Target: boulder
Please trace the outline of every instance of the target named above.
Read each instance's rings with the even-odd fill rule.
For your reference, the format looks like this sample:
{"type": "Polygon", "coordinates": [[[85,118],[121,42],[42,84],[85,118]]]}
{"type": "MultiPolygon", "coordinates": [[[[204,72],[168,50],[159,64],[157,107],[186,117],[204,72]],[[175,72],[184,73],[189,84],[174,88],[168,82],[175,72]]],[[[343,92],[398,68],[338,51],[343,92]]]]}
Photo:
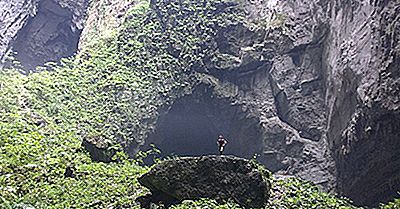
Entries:
{"type": "MultiPolygon", "coordinates": [[[[269,172],[255,163],[248,160],[232,156],[202,156],[200,157],[183,157],[164,161],[156,165],[148,172],[139,178],[139,183],[150,189],[153,195],[152,201],[160,201],[162,199],[171,199],[171,197],[178,202],[184,200],[190,199],[209,198],[219,201],[228,200],[232,200],[244,207],[258,208],[265,207],[270,194],[269,172]],[[157,200],[153,198],[157,195],[157,200]],[[170,198],[161,198],[164,196],[170,198]]],[[[167,205],[175,201],[173,201],[163,203],[167,205]]]]}

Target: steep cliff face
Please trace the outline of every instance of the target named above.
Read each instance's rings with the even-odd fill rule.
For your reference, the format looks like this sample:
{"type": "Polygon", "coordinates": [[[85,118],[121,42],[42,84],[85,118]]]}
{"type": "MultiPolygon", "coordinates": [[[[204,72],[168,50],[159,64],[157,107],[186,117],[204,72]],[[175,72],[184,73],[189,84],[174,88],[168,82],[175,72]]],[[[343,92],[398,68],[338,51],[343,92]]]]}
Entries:
{"type": "Polygon", "coordinates": [[[79,48],[83,48],[91,43],[99,40],[100,38],[109,36],[117,30],[125,20],[125,15],[130,8],[137,4],[137,1],[121,0],[97,0],[92,3],[89,8],[87,12],[87,19],[81,35],[79,44],[79,48]]]}
{"type": "Polygon", "coordinates": [[[239,24],[218,32],[215,39],[215,49],[204,60],[205,66],[198,69],[199,83],[191,95],[177,101],[168,111],[163,110],[155,132],[147,141],[157,143],[168,151],[183,154],[200,154],[190,149],[177,151],[174,147],[184,144],[179,138],[191,141],[187,147],[197,147],[197,151],[214,152],[203,147],[212,146],[212,139],[202,145],[195,142],[206,141],[212,136],[222,132],[232,142],[228,152],[247,157],[259,153],[259,159],[270,169],[278,173],[297,175],[338,191],[354,199],[357,204],[373,205],[394,195],[399,188],[397,169],[398,141],[399,137],[396,130],[399,126],[398,109],[399,94],[398,77],[398,5],[392,2],[347,1],[319,2],[299,1],[259,1],[245,3],[247,23],[262,21],[269,27],[260,29],[258,24],[239,24]],[[174,121],[186,121],[178,128],[168,125],[174,121]],[[191,108],[196,109],[204,115],[186,110],[191,108]],[[192,117],[202,118],[194,124],[192,117]],[[240,121],[235,124],[230,121],[240,121]]]}
{"type": "Polygon", "coordinates": [[[1,11],[2,11],[0,15],[1,19],[0,24],[1,24],[0,31],[1,36],[0,37],[0,57],[2,61],[9,47],[10,42],[14,39],[20,29],[24,26],[26,22],[30,17],[34,16],[37,10],[37,2],[28,0],[19,0],[21,1],[16,1],[12,3],[5,1],[0,2],[1,11]]]}
{"type": "Polygon", "coordinates": [[[355,1],[351,2],[336,2],[333,6],[331,12],[331,33],[326,49],[328,64],[329,79],[327,96],[330,113],[328,131],[329,142],[337,163],[338,179],[338,190],[352,198],[359,204],[375,205],[378,200],[385,201],[394,196],[400,187],[399,174],[399,130],[400,125],[399,114],[399,47],[398,42],[400,30],[399,19],[400,6],[393,1],[355,1]]]}
{"type": "Polygon", "coordinates": [[[14,2],[1,2],[0,7],[2,12],[0,18],[2,26],[0,30],[0,59],[3,60],[8,51],[16,52],[16,56],[24,67],[24,71],[28,72],[34,70],[36,66],[42,65],[46,62],[53,61],[57,62],[63,57],[67,57],[73,55],[77,50],[80,33],[83,28],[85,17],[87,4],[86,0],[73,1],[65,0],[21,0],[14,2]]]}
{"type": "Polygon", "coordinates": [[[147,143],[154,143],[163,150],[181,154],[215,153],[215,135],[224,134],[230,141],[226,152],[246,157],[257,155],[259,160],[274,172],[291,175],[297,175],[322,185],[329,190],[335,187],[335,167],[328,148],[325,135],[327,117],[325,113],[325,83],[326,75],[323,58],[324,42],[328,29],[328,21],[325,15],[327,8],[320,2],[276,2],[272,1],[258,2],[244,2],[239,5],[245,9],[245,21],[234,24],[218,32],[210,45],[214,46],[203,60],[204,66],[195,68],[199,84],[194,86],[191,94],[176,101],[167,111],[163,109],[154,134],[147,139],[147,143]],[[189,149],[179,150],[179,147],[188,145],[189,149]],[[194,120],[200,116],[203,120],[194,120]],[[183,123],[177,127],[173,125],[183,123]]]}
{"type": "MultiPolygon", "coordinates": [[[[136,1],[101,0],[92,3],[80,45],[82,49],[90,49],[78,59],[93,59],[95,64],[84,62],[88,72],[93,80],[86,81],[90,91],[76,109],[89,115],[96,111],[102,118],[77,119],[82,127],[82,138],[118,142],[132,155],[145,145],[154,143],[166,154],[197,155],[216,152],[215,137],[222,133],[228,140],[227,153],[249,158],[255,156],[273,172],[288,175],[296,175],[319,184],[329,190],[336,190],[354,199],[356,203],[372,205],[392,197],[400,189],[399,162],[399,100],[399,4],[393,1],[296,0],[236,1],[215,0],[203,1],[150,1],[150,8],[144,6],[131,10],[137,5],[136,1]],[[103,47],[110,47],[94,57],[89,56],[92,44],[102,38],[106,40],[103,47]],[[92,96],[92,85],[97,85],[92,96]]],[[[84,14],[85,1],[21,1],[14,4],[0,3],[6,12],[0,14],[2,19],[0,53],[3,57],[8,48],[16,51],[24,66],[28,68],[75,53],[84,14]]]]}

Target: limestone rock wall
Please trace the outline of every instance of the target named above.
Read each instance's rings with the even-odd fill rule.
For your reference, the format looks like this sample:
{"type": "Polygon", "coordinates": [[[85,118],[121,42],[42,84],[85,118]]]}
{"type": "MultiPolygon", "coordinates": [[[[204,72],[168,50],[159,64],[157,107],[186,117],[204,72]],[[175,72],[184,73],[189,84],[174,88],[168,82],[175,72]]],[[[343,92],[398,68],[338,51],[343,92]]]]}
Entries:
{"type": "Polygon", "coordinates": [[[379,200],[386,201],[395,196],[400,187],[398,171],[400,164],[398,159],[400,146],[399,141],[400,137],[398,129],[400,125],[399,114],[399,46],[398,41],[400,33],[399,18],[400,5],[394,1],[360,1],[344,2],[336,1],[331,7],[331,31],[326,51],[329,76],[328,82],[327,103],[329,108],[328,129],[328,139],[337,163],[338,191],[350,197],[358,204],[376,205],[379,200]]]}
{"type": "MultiPolygon", "coordinates": [[[[373,205],[380,201],[390,199],[400,188],[399,133],[400,124],[399,105],[400,97],[399,49],[400,6],[397,1],[379,0],[356,0],[352,1],[338,0],[299,0],[242,0],[238,5],[246,11],[246,20],[216,33],[208,47],[212,48],[195,70],[191,69],[196,78],[193,88],[176,101],[182,105],[209,102],[207,108],[219,110],[210,118],[216,121],[234,120],[231,136],[237,140],[236,149],[239,155],[247,157],[258,154],[261,161],[274,172],[287,175],[296,175],[319,184],[328,189],[334,189],[352,198],[359,204],[373,205]],[[252,130],[258,130],[251,137],[245,138],[252,130]],[[246,146],[253,143],[258,146],[246,146]]],[[[76,52],[79,38],[81,48],[88,46],[91,41],[115,31],[125,19],[126,13],[137,1],[113,0],[94,1],[85,24],[86,0],[16,0],[11,3],[3,0],[0,5],[0,60],[11,49],[18,52],[23,65],[30,69],[47,61],[55,61],[76,52]]],[[[162,127],[163,118],[174,107],[172,103],[157,110],[158,124],[140,126],[143,132],[156,131],[147,138],[146,143],[164,142],[156,128],[162,127]]],[[[132,145],[129,151],[136,150],[140,145],[132,145]]]]}
{"type": "Polygon", "coordinates": [[[327,6],[324,1],[282,1],[280,13],[286,15],[283,25],[278,30],[283,30],[271,39],[276,43],[276,54],[272,59],[272,65],[269,71],[269,81],[273,94],[274,102],[276,109],[276,117],[265,120],[265,151],[266,161],[275,162],[286,166],[280,167],[281,173],[301,176],[323,186],[327,189],[335,188],[335,169],[334,162],[330,155],[330,151],[327,147],[325,133],[327,116],[325,110],[325,86],[326,72],[322,55],[324,48],[324,44],[328,31],[328,20],[326,16],[327,6]]]}
{"type": "Polygon", "coordinates": [[[38,3],[36,0],[19,0],[11,2],[3,0],[0,3],[0,10],[1,8],[0,17],[0,60],[2,60],[6,53],[9,48],[10,42],[14,40],[19,30],[23,28],[27,21],[36,14],[38,3]]]}
{"type": "MultiPolygon", "coordinates": [[[[195,69],[199,78],[198,86],[206,86],[206,91],[192,91],[198,94],[191,99],[195,100],[207,101],[213,105],[218,112],[209,117],[210,121],[237,121],[240,128],[218,129],[233,141],[230,146],[239,146],[233,154],[248,157],[256,154],[261,162],[274,172],[287,175],[297,175],[321,185],[329,190],[335,188],[335,164],[328,148],[325,134],[327,117],[325,110],[325,80],[327,76],[323,56],[325,39],[328,33],[328,19],[326,15],[327,7],[323,2],[295,1],[243,1],[241,5],[246,11],[246,21],[230,27],[217,33],[212,45],[216,48],[203,60],[205,66],[195,69]],[[249,134],[245,127],[253,127],[258,134],[249,134]],[[259,145],[251,147],[252,144],[259,145]]],[[[150,136],[147,141],[156,143],[162,141],[159,136],[155,137],[150,136]]],[[[181,142],[175,144],[171,141],[170,146],[180,146],[181,142]]],[[[194,101],[185,103],[191,105],[194,101]]],[[[161,117],[159,124],[163,121],[161,117]]]]}
{"type": "Polygon", "coordinates": [[[93,2],[87,12],[87,19],[83,30],[80,38],[80,42],[79,47],[82,48],[98,38],[111,35],[125,19],[125,15],[129,8],[135,5],[138,1],[120,0],[99,0],[93,2]]]}
{"type": "Polygon", "coordinates": [[[4,61],[5,55],[8,51],[16,52],[15,56],[20,60],[25,72],[34,71],[36,66],[43,65],[45,62],[52,61],[58,62],[60,58],[71,56],[77,51],[77,47],[81,30],[83,29],[88,1],[84,0],[73,1],[69,0],[19,0],[11,2],[5,1],[0,2],[1,15],[0,18],[1,27],[0,32],[0,59],[4,61]]]}
{"type": "Polygon", "coordinates": [[[397,172],[400,163],[395,159],[398,155],[399,99],[398,47],[399,27],[399,5],[392,1],[288,1],[243,1],[247,11],[247,23],[264,21],[267,29],[254,27],[259,24],[238,25],[225,31],[220,31],[215,40],[216,50],[205,61],[205,68],[199,69],[201,85],[207,85],[212,92],[213,101],[221,106],[229,104],[235,109],[226,113],[234,115],[227,117],[250,123],[262,133],[258,140],[262,141],[262,148],[252,150],[267,167],[275,172],[288,175],[296,175],[323,185],[326,189],[334,189],[354,199],[357,204],[374,205],[393,196],[400,187],[397,172]]]}

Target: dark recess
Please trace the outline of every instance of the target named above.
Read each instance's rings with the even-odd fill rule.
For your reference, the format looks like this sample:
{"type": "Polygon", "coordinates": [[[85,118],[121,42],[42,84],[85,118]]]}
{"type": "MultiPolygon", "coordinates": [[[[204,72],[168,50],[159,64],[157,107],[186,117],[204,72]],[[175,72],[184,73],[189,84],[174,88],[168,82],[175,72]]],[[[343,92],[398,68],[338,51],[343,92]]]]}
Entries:
{"type": "Polygon", "coordinates": [[[37,15],[30,19],[24,27],[19,33],[12,49],[18,54],[16,56],[20,61],[26,72],[35,71],[36,67],[50,61],[57,62],[62,58],[72,56],[77,51],[79,39],[81,31],[76,29],[73,25],[72,20],[72,12],[65,8],[63,8],[57,3],[51,0],[42,0],[39,5],[37,15]]]}
{"type": "Polygon", "coordinates": [[[161,151],[163,156],[169,155],[190,156],[194,156],[212,154],[218,154],[217,139],[219,134],[223,134],[229,142],[226,147],[224,154],[230,154],[248,158],[252,157],[255,153],[260,154],[262,147],[262,139],[258,123],[254,121],[250,118],[246,118],[246,114],[242,111],[240,107],[232,105],[228,102],[214,96],[204,88],[198,88],[195,93],[177,100],[172,106],[168,112],[159,119],[156,130],[146,141],[146,144],[154,143],[161,151]]]}
{"type": "MultiPolygon", "coordinates": [[[[397,191],[400,187],[400,160],[398,156],[400,155],[400,134],[398,130],[400,129],[400,115],[386,114],[373,119],[369,118],[365,118],[358,123],[356,127],[356,132],[361,140],[356,142],[351,142],[355,148],[348,154],[339,158],[338,171],[338,182],[339,190],[342,194],[351,198],[355,204],[363,206],[376,207],[382,202],[388,202],[400,196],[397,191]],[[368,121],[375,121],[373,124],[368,121]]],[[[369,117],[374,114],[369,113],[367,117],[369,117]]]]}

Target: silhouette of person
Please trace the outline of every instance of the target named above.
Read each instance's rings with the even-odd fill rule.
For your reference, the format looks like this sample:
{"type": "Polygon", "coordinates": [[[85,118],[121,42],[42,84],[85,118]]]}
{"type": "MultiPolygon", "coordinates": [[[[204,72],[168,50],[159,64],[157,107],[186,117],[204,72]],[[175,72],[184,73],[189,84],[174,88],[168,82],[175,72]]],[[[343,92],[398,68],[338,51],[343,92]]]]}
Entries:
{"type": "Polygon", "coordinates": [[[224,148],[228,142],[222,135],[219,135],[217,142],[217,143],[219,150],[220,155],[222,155],[224,150],[224,148]]]}

